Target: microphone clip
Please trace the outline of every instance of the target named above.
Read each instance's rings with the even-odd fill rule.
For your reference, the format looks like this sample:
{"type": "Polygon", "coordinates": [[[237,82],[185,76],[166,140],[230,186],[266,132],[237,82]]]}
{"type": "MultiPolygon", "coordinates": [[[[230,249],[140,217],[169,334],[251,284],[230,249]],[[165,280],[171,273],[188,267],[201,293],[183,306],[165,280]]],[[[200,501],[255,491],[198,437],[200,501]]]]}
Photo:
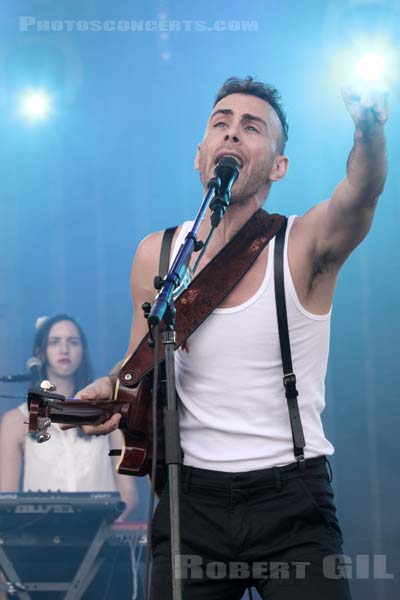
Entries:
{"type": "Polygon", "coordinates": [[[221,185],[221,181],[220,177],[214,176],[209,180],[207,185],[208,189],[214,189],[215,193],[218,194],[221,185]]]}
{"type": "MultiPolygon", "coordinates": [[[[144,302],[141,307],[144,313],[144,318],[147,320],[149,333],[148,343],[149,347],[154,348],[155,344],[155,342],[152,330],[149,323],[148,322],[148,318],[150,314],[151,310],[151,304],[148,302],[144,302]]],[[[154,281],[155,288],[160,290],[162,286],[162,282],[159,288],[157,288],[155,282],[154,281]]],[[[163,283],[163,280],[161,277],[157,276],[155,279],[159,278],[163,283]]]]}
{"type": "Polygon", "coordinates": [[[211,223],[212,227],[216,228],[220,223],[229,205],[230,198],[228,193],[223,196],[218,195],[214,197],[210,205],[210,208],[212,212],[211,217],[211,223]]]}

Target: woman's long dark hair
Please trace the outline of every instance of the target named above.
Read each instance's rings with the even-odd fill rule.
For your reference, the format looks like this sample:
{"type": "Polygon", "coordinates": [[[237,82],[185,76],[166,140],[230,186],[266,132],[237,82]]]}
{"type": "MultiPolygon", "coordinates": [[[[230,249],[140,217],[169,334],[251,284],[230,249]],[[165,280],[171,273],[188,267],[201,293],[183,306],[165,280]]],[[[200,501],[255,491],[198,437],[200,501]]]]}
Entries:
{"type": "Polygon", "coordinates": [[[75,325],[79,333],[82,346],[82,357],[81,362],[74,374],[74,394],[91,382],[93,378],[92,373],[92,367],[88,347],[87,339],[80,325],[75,318],[66,314],[60,314],[47,318],[39,325],[34,339],[33,348],[33,354],[42,360],[41,375],[41,379],[47,379],[47,350],[49,334],[53,325],[61,321],[70,321],[75,325]]]}

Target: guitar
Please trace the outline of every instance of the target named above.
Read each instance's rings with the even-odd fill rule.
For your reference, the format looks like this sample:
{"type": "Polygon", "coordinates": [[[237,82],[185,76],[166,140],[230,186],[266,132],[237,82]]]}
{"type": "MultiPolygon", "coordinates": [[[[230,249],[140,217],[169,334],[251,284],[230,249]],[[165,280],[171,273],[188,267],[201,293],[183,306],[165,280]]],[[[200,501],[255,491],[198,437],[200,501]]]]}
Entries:
{"type": "MultiPolygon", "coordinates": [[[[47,441],[51,436],[49,429],[52,422],[77,426],[98,424],[110,418],[114,414],[119,412],[122,416],[119,426],[122,436],[122,448],[111,450],[109,455],[121,457],[116,467],[118,473],[128,475],[143,476],[151,473],[152,453],[152,442],[153,438],[151,417],[152,393],[152,373],[148,373],[134,389],[129,389],[119,384],[117,399],[100,401],[92,400],[85,401],[80,399],[68,398],[55,393],[55,386],[46,380],[42,382],[40,388],[32,388],[28,392],[29,421],[28,428],[29,432],[34,435],[39,443],[47,441]]],[[[158,488],[164,478],[165,465],[164,461],[163,410],[163,395],[164,385],[161,381],[158,398],[157,420],[158,428],[157,472],[158,488]]]]}

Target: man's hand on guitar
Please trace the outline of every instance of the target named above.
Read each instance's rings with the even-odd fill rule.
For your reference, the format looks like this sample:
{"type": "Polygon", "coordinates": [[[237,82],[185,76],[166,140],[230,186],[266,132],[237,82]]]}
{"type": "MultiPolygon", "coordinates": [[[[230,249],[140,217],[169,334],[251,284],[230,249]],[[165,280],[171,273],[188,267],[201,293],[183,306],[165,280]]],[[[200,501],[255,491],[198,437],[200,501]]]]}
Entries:
{"type": "MultiPolygon", "coordinates": [[[[107,376],[99,378],[78,392],[75,396],[75,398],[87,401],[93,400],[102,401],[112,400],[113,394],[113,385],[110,377],[107,376]]],[[[97,425],[82,425],[83,431],[88,435],[106,435],[117,429],[121,418],[121,413],[115,413],[111,418],[97,425]]],[[[60,425],[62,429],[68,429],[72,426],[66,425],[60,425]]]]}
{"type": "Polygon", "coordinates": [[[88,435],[96,435],[94,436],[103,435],[107,435],[114,431],[118,429],[118,427],[121,417],[121,413],[115,413],[112,417],[103,423],[98,425],[82,425],[83,431],[88,435]]]}
{"type": "Polygon", "coordinates": [[[84,400],[111,400],[113,396],[113,385],[110,377],[106,376],[97,379],[81,390],[75,395],[76,398],[84,400]]]}
{"type": "MultiPolygon", "coordinates": [[[[106,376],[95,380],[76,394],[76,398],[84,400],[111,400],[113,396],[113,385],[110,377],[106,376]]],[[[94,425],[85,425],[81,427],[87,435],[106,435],[117,429],[121,416],[118,412],[102,424],[94,425]]]]}

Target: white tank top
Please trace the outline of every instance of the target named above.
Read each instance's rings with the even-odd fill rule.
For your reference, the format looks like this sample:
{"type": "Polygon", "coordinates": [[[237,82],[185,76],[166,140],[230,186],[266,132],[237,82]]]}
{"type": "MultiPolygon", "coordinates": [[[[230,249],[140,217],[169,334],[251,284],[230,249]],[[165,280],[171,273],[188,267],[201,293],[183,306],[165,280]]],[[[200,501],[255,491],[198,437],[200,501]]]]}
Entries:
{"type": "MultiPolygon", "coordinates": [[[[112,462],[108,454],[110,444],[107,436],[80,436],[76,428],[63,431],[57,424],[52,423],[49,432],[51,436],[49,441],[39,444],[29,433],[25,437],[23,491],[61,491],[65,492],[116,491],[116,487],[112,462]]],[[[28,410],[25,403],[18,407],[21,411],[26,422],[28,416],[28,410]]]]}
{"type": "MultiPolygon", "coordinates": [[[[200,468],[232,472],[240,472],[281,466],[295,461],[287,403],[282,382],[283,375],[275,304],[273,271],[275,238],[269,243],[268,264],[263,282],[256,294],[240,306],[215,310],[176,353],[176,386],[180,399],[180,424],[182,449],[184,453],[184,464],[200,468]]],[[[330,328],[330,314],[320,316],[310,313],[299,302],[289,270],[287,254],[287,241],[295,216],[289,218],[284,254],[286,299],[293,365],[299,393],[298,403],[306,441],[305,458],[333,454],[333,447],[325,437],[320,416],[325,406],[324,398],[330,328]]],[[[185,222],[174,245],[173,254],[177,251],[192,223],[185,222]]]]}

